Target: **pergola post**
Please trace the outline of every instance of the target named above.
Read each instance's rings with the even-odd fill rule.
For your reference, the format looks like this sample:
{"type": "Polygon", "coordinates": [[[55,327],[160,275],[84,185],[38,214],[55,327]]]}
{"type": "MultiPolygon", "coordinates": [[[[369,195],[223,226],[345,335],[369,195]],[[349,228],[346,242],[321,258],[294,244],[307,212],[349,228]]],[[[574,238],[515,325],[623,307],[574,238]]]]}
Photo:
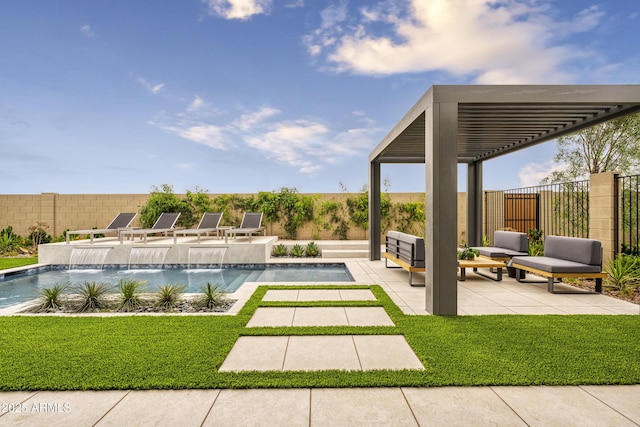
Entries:
{"type": "Polygon", "coordinates": [[[381,260],[381,190],[380,163],[376,161],[371,161],[369,173],[369,205],[368,209],[369,219],[369,260],[381,260]]]}
{"type": "Polygon", "coordinates": [[[425,235],[425,286],[426,310],[433,315],[457,315],[457,259],[456,255],[457,215],[457,136],[458,103],[431,103],[425,110],[425,145],[426,191],[425,210],[426,214],[425,235]]]}
{"type": "Polygon", "coordinates": [[[474,162],[468,164],[467,175],[467,219],[466,221],[467,235],[466,239],[469,246],[482,246],[482,225],[483,203],[482,197],[483,193],[482,176],[482,161],[474,162]]]}

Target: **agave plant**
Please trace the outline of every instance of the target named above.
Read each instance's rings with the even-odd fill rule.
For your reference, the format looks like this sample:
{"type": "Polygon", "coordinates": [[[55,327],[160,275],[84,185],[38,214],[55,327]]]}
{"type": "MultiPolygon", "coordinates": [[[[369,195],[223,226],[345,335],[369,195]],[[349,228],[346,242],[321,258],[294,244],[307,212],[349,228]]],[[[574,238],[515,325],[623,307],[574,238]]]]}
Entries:
{"type": "Polygon", "coordinates": [[[60,310],[64,303],[64,292],[68,289],[69,285],[68,283],[61,284],[57,283],[53,287],[42,289],[39,296],[36,304],[28,308],[26,311],[31,312],[51,312],[60,310]]]}
{"type": "Polygon", "coordinates": [[[140,293],[146,282],[132,279],[121,279],[118,284],[117,287],[119,294],[119,298],[116,310],[124,312],[129,312],[137,310],[144,304],[144,300],[141,298],[140,293]]]}
{"type": "Polygon", "coordinates": [[[75,306],[75,311],[80,312],[95,311],[107,307],[106,294],[110,291],[111,287],[108,283],[87,281],[82,284],[78,285],[75,290],[79,296],[79,300],[75,306]]]}
{"type": "Polygon", "coordinates": [[[167,284],[158,286],[157,300],[154,305],[157,308],[162,310],[167,311],[174,309],[178,304],[181,296],[185,289],[186,289],[187,285],[171,284],[167,284]]]}
{"type": "Polygon", "coordinates": [[[609,275],[608,283],[610,287],[621,292],[628,291],[629,285],[638,280],[639,276],[638,275],[639,259],[637,257],[628,255],[619,255],[605,266],[604,269],[609,275]]]}
{"type": "Polygon", "coordinates": [[[275,245],[272,250],[272,255],[275,257],[284,257],[288,255],[288,251],[287,246],[281,243],[276,245],[275,245]]]}
{"type": "Polygon", "coordinates": [[[226,299],[224,296],[224,292],[218,291],[218,284],[213,285],[208,282],[202,288],[202,294],[196,297],[193,302],[194,306],[201,308],[212,309],[225,305],[226,299]]]}
{"type": "Polygon", "coordinates": [[[291,249],[289,254],[293,257],[304,257],[305,253],[305,247],[299,244],[295,244],[291,249]]]}
{"type": "Polygon", "coordinates": [[[314,242],[309,242],[306,246],[305,252],[308,257],[318,257],[320,254],[320,249],[318,245],[314,242]]]}

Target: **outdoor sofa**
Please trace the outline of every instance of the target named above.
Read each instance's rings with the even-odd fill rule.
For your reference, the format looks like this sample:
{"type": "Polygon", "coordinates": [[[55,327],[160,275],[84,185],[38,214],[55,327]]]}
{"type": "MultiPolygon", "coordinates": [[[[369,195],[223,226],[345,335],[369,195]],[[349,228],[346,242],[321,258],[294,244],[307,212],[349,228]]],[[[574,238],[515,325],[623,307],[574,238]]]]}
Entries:
{"type": "MultiPolygon", "coordinates": [[[[515,256],[528,256],[528,234],[520,232],[498,230],[494,232],[493,246],[481,247],[473,247],[479,252],[480,256],[496,261],[500,261],[507,263],[515,256]]],[[[509,277],[515,277],[515,268],[507,267],[509,277]]]]}
{"type": "Polygon", "coordinates": [[[527,271],[547,278],[548,292],[555,293],[602,293],[602,279],[607,277],[607,273],[602,272],[602,251],[601,242],[592,239],[556,236],[547,236],[544,241],[544,256],[516,256],[512,258],[508,265],[516,270],[516,281],[522,281],[520,271],[527,271]],[[595,292],[584,291],[554,290],[554,284],[555,278],[560,281],[565,278],[578,278],[595,279],[595,292]]]}
{"type": "Polygon", "coordinates": [[[409,272],[409,284],[412,286],[424,286],[424,283],[413,283],[412,278],[413,272],[425,272],[425,246],[424,239],[420,237],[397,231],[388,231],[385,240],[385,267],[390,268],[387,262],[389,260],[398,266],[397,268],[403,268],[409,272]]]}

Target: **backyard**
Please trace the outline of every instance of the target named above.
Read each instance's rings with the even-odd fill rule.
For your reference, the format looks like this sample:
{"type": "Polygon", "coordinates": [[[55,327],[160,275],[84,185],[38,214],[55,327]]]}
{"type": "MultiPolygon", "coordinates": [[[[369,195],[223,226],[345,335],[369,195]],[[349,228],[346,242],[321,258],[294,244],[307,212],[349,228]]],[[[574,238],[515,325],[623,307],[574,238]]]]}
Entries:
{"type": "MultiPolygon", "coordinates": [[[[18,316],[0,318],[0,326],[4,332],[0,337],[0,390],[167,389],[208,388],[405,386],[631,384],[640,383],[640,367],[636,358],[640,350],[640,329],[635,315],[460,316],[456,317],[404,315],[379,286],[370,285],[377,301],[337,303],[346,306],[383,306],[396,326],[390,327],[311,327],[245,328],[246,324],[259,306],[288,306],[287,302],[264,302],[262,297],[271,286],[260,286],[237,316],[148,316],[78,317],[18,316]],[[424,371],[407,370],[291,372],[218,372],[219,367],[240,335],[310,335],[314,334],[402,334],[425,367],[424,371]]],[[[324,306],[324,302],[307,302],[306,306],[324,306]]]]}

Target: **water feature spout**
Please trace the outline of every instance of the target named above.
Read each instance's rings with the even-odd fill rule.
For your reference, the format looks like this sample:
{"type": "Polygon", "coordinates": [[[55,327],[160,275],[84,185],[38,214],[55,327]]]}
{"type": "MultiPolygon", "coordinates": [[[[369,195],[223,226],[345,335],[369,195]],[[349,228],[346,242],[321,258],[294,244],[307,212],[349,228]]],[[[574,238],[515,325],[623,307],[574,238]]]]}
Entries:
{"type": "Polygon", "coordinates": [[[215,268],[220,269],[222,266],[225,254],[228,247],[226,246],[190,246],[188,254],[188,269],[193,267],[210,268],[215,268]]]}
{"type": "Polygon", "coordinates": [[[81,267],[88,268],[95,268],[102,269],[109,251],[114,247],[74,247],[71,253],[69,263],[69,270],[76,269],[81,267]]]}
{"type": "Polygon", "coordinates": [[[145,247],[132,247],[129,256],[129,269],[134,268],[146,267],[152,265],[159,268],[163,266],[165,261],[166,255],[170,248],[165,246],[147,246],[145,247]]]}

